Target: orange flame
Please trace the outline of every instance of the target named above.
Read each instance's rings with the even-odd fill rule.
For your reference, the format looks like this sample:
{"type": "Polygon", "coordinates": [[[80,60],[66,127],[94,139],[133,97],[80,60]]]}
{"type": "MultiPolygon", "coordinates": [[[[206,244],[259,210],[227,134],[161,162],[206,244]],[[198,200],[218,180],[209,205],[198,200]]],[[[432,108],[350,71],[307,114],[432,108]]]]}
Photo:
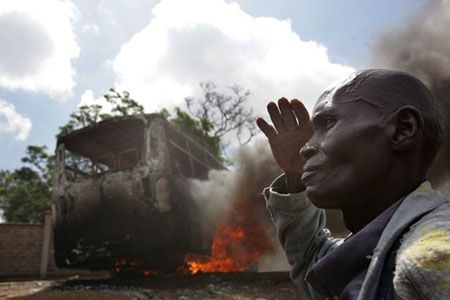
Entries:
{"type": "Polygon", "coordinates": [[[240,205],[240,207],[234,207],[229,215],[228,219],[218,225],[214,237],[210,256],[196,254],[190,253],[185,256],[185,261],[191,274],[195,274],[199,272],[207,273],[214,272],[224,273],[229,272],[241,272],[248,269],[264,255],[270,252],[273,247],[262,224],[252,211],[240,205]]]}

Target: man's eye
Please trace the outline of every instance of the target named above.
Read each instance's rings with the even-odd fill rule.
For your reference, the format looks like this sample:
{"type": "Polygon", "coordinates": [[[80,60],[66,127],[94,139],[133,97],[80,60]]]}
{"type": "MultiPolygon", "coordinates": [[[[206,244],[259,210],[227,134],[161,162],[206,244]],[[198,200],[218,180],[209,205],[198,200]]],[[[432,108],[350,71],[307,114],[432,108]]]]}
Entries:
{"type": "Polygon", "coordinates": [[[335,119],[331,117],[327,117],[325,120],[325,124],[327,129],[329,129],[334,126],[334,125],[336,122],[336,120],[335,119]]]}
{"type": "Polygon", "coordinates": [[[314,118],[312,123],[313,125],[313,129],[318,130],[327,130],[333,127],[337,122],[337,118],[332,116],[321,116],[314,118]]]}

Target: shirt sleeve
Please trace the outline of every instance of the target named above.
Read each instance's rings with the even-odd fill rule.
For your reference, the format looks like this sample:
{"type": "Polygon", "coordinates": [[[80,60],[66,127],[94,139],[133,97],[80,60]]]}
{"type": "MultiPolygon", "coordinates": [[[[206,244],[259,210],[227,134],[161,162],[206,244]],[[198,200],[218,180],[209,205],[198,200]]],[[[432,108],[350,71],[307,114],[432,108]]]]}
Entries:
{"type": "Polygon", "coordinates": [[[313,299],[323,299],[314,292],[304,279],[313,264],[327,253],[338,245],[338,240],[331,237],[329,230],[325,229],[326,218],[325,211],[314,206],[306,196],[306,192],[296,193],[284,193],[284,174],[275,180],[264,192],[266,203],[272,219],[276,227],[278,238],[286,254],[288,261],[292,268],[291,273],[291,277],[295,284],[298,286],[313,299]]]}
{"type": "Polygon", "coordinates": [[[402,299],[450,299],[450,225],[447,221],[436,225],[436,222],[431,222],[415,230],[402,244],[397,255],[396,262],[396,267],[394,279],[394,286],[397,293],[402,299]]]}

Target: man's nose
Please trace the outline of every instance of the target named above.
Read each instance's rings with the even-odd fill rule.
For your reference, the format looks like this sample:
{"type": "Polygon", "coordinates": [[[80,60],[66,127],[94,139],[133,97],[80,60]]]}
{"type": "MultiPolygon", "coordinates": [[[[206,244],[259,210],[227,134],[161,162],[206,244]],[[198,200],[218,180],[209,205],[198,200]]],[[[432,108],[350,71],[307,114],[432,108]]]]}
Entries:
{"type": "Polygon", "coordinates": [[[301,158],[306,161],[307,160],[316,154],[317,154],[318,150],[318,146],[309,142],[308,142],[301,148],[299,153],[300,153],[301,158]]]}

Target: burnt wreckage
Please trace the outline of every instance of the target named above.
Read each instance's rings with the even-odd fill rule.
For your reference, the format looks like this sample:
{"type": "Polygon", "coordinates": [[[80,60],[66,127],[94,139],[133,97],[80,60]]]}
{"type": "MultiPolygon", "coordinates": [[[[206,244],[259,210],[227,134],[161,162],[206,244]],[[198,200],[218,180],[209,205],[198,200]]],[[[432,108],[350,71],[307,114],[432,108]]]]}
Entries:
{"type": "Polygon", "coordinates": [[[187,190],[187,178],[206,179],[209,169],[223,169],[222,164],[204,148],[187,136],[176,129],[165,119],[156,113],[142,116],[132,116],[116,118],[101,122],[95,125],[77,130],[58,139],[56,153],[56,164],[53,188],[53,199],[54,245],[56,265],[66,268],[111,269],[117,260],[123,258],[138,260],[140,264],[163,270],[172,270],[182,264],[184,256],[187,252],[207,253],[210,249],[214,228],[202,223],[198,208],[187,190]]]}

